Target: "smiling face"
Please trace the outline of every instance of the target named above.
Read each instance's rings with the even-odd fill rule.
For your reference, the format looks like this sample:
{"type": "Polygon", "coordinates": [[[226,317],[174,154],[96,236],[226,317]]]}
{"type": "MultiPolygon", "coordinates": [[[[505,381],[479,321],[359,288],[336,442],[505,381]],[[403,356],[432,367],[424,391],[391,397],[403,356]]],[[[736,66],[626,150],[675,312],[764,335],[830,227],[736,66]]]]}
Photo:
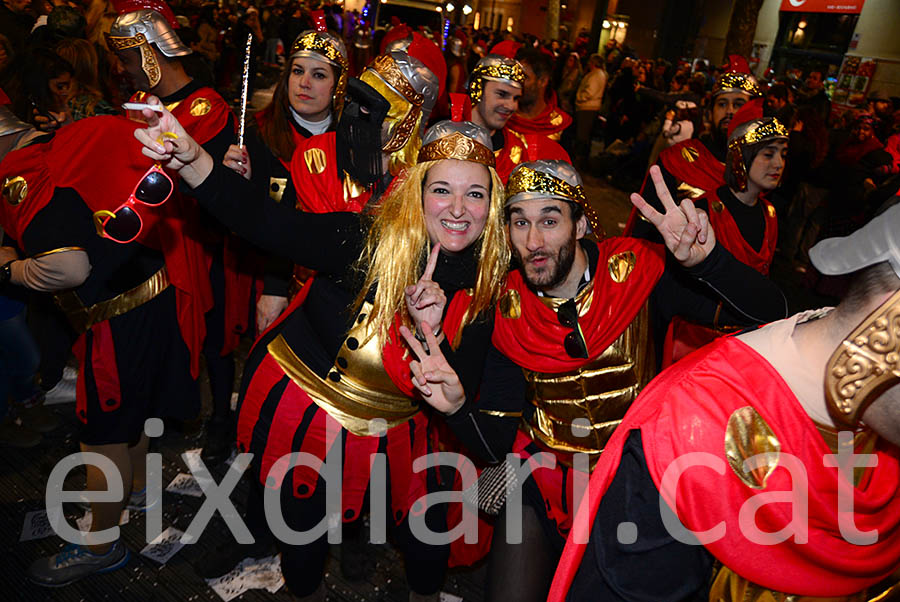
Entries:
{"type": "Polygon", "coordinates": [[[423,187],[423,205],[426,229],[432,244],[440,243],[443,251],[450,253],[462,252],[481,236],[489,213],[491,180],[488,168],[478,163],[449,159],[439,162],[428,171],[423,187]]]}
{"type": "Polygon", "coordinates": [[[769,143],[758,152],[751,163],[748,174],[748,180],[762,191],[772,190],[778,186],[784,170],[788,144],[786,140],[776,140],[769,143]]]}
{"type": "Polygon", "coordinates": [[[484,89],[481,101],[476,105],[473,120],[487,129],[491,132],[502,129],[510,118],[518,109],[523,89],[506,83],[487,80],[484,84],[484,89]]]}
{"type": "Polygon", "coordinates": [[[290,73],[288,79],[288,100],[292,108],[304,119],[315,122],[325,119],[331,110],[336,80],[335,71],[328,63],[307,57],[297,57],[292,60],[290,73]]]}
{"type": "Polygon", "coordinates": [[[533,289],[546,291],[554,288],[566,281],[571,272],[575,257],[577,240],[583,237],[586,231],[586,220],[583,215],[577,220],[572,219],[572,208],[568,202],[556,199],[531,199],[513,203],[509,208],[509,234],[513,252],[520,264],[525,280],[533,289]]]}

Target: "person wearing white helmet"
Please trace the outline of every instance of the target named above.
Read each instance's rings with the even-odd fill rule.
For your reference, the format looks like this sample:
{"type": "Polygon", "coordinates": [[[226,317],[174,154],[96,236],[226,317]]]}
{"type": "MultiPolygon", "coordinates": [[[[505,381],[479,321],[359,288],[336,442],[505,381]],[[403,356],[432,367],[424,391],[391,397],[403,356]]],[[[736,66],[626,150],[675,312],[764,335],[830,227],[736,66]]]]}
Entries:
{"type": "Polygon", "coordinates": [[[823,240],[809,251],[812,264],[825,275],[855,275],[838,307],[806,311],[740,335],[722,338],[667,370],[644,390],[627,414],[591,476],[590,501],[581,507],[553,584],[550,600],[638,599],[781,600],[893,600],[900,591],[897,570],[900,565],[900,327],[900,208],[896,203],[850,236],[823,240]]]}

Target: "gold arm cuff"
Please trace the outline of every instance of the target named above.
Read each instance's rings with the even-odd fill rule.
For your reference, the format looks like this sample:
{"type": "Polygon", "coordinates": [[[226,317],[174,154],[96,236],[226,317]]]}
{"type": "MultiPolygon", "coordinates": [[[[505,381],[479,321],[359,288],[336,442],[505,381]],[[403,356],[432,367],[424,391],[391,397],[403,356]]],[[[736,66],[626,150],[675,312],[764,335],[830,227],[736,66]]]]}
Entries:
{"type": "Polygon", "coordinates": [[[126,313],[150,301],[164,291],[170,284],[165,266],[147,280],[134,288],[108,300],[86,307],[73,290],[57,293],[55,297],[58,306],[67,316],[74,329],[79,333],[85,332],[94,325],[126,313]]]}
{"type": "Polygon", "coordinates": [[[73,251],[85,251],[85,249],[81,247],[75,246],[69,247],[62,247],[58,248],[35,254],[30,258],[35,259],[58,253],[73,251]]]}
{"type": "Polygon", "coordinates": [[[388,429],[407,421],[419,411],[418,405],[413,403],[411,399],[401,395],[392,396],[381,392],[368,391],[352,384],[348,378],[342,378],[336,382],[329,379],[323,379],[316,374],[299,359],[281,334],[268,344],[267,349],[269,353],[291,380],[306,392],[315,403],[350,432],[359,436],[381,435],[385,424],[388,429]],[[384,421],[383,425],[371,425],[372,419],[380,419],[384,421]]]}

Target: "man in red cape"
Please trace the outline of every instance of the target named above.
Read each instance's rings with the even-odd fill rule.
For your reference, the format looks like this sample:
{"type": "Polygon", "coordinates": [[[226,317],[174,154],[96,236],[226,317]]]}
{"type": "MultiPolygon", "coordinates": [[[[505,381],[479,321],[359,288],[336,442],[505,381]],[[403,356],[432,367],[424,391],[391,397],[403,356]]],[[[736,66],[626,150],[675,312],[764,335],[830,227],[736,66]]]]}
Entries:
{"type": "MultiPolygon", "coordinates": [[[[218,161],[223,158],[236,133],[235,120],[229,107],[216,91],[189,78],[179,59],[192,51],[182,43],[176,32],[178,25],[170,8],[161,0],[116,0],[115,5],[119,14],[106,35],[107,44],[115,53],[136,91],[131,101],[142,103],[149,93],[159,98],[193,137],[218,161]]],[[[187,208],[182,217],[185,231],[204,245],[208,267],[207,285],[212,291],[214,304],[206,319],[204,350],[213,398],[213,411],[207,429],[207,440],[203,447],[203,457],[206,462],[216,463],[227,458],[233,438],[233,422],[230,416],[230,404],[234,380],[234,351],[242,333],[248,332],[251,303],[255,307],[256,291],[261,292],[261,285],[255,286],[255,280],[262,270],[258,256],[244,243],[207,218],[197,209],[187,208]]]]}
{"type": "MultiPolygon", "coordinates": [[[[205,313],[213,303],[204,279],[207,269],[201,246],[182,230],[182,198],[175,196],[156,208],[137,203],[130,206],[143,223],[135,241],[125,245],[106,239],[98,216],[120,209],[153,165],[132,135],[136,123],[124,117],[110,116],[83,119],[56,132],[54,136],[8,154],[2,164],[3,197],[0,223],[26,257],[4,264],[5,278],[14,284],[52,293],[79,335],[73,351],[79,360],[76,411],[80,424],[78,438],[82,451],[98,453],[113,462],[122,479],[125,499],[92,505],[94,532],[115,526],[126,502],[136,508],[145,506],[146,454],[149,438],[142,428],[149,417],[194,418],[201,409],[196,381],[205,313]]],[[[130,553],[120,541],[104,544],[88,538],[85,545],[71,545],[57,555],[34,562],[28,577],[41,585],[60,586],[90,574],[124,566],[130,553]]],[[[108,490],[106,476],[94,466],[88,466],[88,491],[108,490]]]]}
{"type": "Polygon", "coordinates": [[[517,50],[515,58],[522,66],[526,76],[523,93],[518,111],[510,118],[508,128],[521,134],[537,134],[558,142],[564,130],[572,124],[572,117],[558,106],[556,93],[550,84],[553,70],[553,56],[547,50],[523,47],[517,50]]]}
{"type": "MultiPolygon", "coordinates": [[[[749,100],[763,95],[755,79],[751,74],[746,59],[737,55],[730,55],[728,66],[713,85],[710,117],[713,128],[710,135],[685,140],[661,152],[657,164],[661,169],[668,188],[674,198],[698,198],[705,193],[714,191],[724,184],[724,163],[727,150],[727,132],[731,120],[739,109],[749,100]]],[[[639,212],[633,209],[625,229],[625,234],[655,239],[652,226],[641,220],[639,212]]],[[[655,207],[661,207],[653,189],[646,178],[641,194],[655,207]]]]}
{"type": "Polygon", "coordinates": [[[644,390],[609,443],[592,476],[553,583],[550,600],[641,599],[741,601],[746,600],[895,600],[900,556],[900,376],[896,361],[900,347],[900,206],[894,205],[851,236],[823,241],[809,252],[813,263],[825,275],[856,273],[856,279],[836,309],[808,311],[741,335],[722,338],[670,368],[644,390]]]}
{"type": "MultiPolygon", "coordinates": [[[[650,334],[655,314],[670,311],[686,312],[709,324],[715,317],[715,304],[705,303],[671,276],[664,246],[637,239],[621,237],[596,241],[585,238],[589,230],[600,232],[596,215],[585,196],[580,177],[571,165],[562,161],[539,161],[520,165],[509,178],[506,206],[509,234],[518,268],[508,275],[507,289],[497,306],[492,350],[489,354],[479,399],[467,401],[447,418],[447,423],[471,452],[490,465],[480,486],[504,471],[503,460],[510,451],[531,471],[518,476],[524,501],[521,524],[506,524],[520,520],[508,510],[499,518],[491,542],[488,593],[490,599],[536,600],[545,597],[565,536],[572,525],[573,500],[629,405],[656,371],[650,334]],[[523,541],[515,544],[511,536],[518,525],[522,527],[523,541]]],[[[755,283],[765,312],[774,319],[785,316],[780,290],[718,245],[700,214],[674,205],[657,170],[653,177],[667,208],[663,216],[635,197],[661,232],[674,256],[694,278],[708,282],[725,297],[751,281],[755,283]]],[[[752,301],[741,299],[742,306],[725,310],[739,320],[752,301]]]]}
{"type": "Polygon", "coordinates": [[[513,169],[521,163],[543,159],[569,161],[568,155],[560,145],[543,134],[513,131],[507,124],[518,109],[525,80],[525,71],[515,59],[497,54],[490,54],[479,61],[469,78],[468,97],[456,94],[451,95],[451,105],[454,120],[468,119],[485,128],[491,133],[497,173],[505,183],[513,169]]]}

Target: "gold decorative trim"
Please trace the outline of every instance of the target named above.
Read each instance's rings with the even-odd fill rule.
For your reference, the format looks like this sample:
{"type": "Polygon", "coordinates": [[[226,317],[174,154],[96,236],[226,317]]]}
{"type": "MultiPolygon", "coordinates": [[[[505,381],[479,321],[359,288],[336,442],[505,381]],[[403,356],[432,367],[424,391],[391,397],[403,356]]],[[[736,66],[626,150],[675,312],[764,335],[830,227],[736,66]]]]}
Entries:
{"type": "Polygon", "coordinates": [[[143,33],[138,33],[134,36],[128,37],[112,36],[107,33],[105,35],[108,47],[115,52],[125,50],[139,46],[147,41],[143,33]]]}
{"type": "Polygon", "coordinates": [[[858,424],[865,409],[884,391],[900,382],[900,290],[868,316],[841,344],[831,357],[826,367],[825,391],[828,408],[835,420],[843,425],[854,427],[858,424]]]}
{"type": "Polygon", "coordinates": [[[779,464],[781,445],[774,433],[765,421],[752,406],[745,406],[734,411],[729,418],[725,433],[724,446],[729,465],[734,473],[744,484],[753,489],[764,489],[768,478],[779,464]],[[763,467],[756,461],[756,468],[744,468],[744,460],[761,454],[765,455],[763,467]]]}
{"type": "Polygon", "coordinates": [[[711,95],[715,96],[720,93],[731,91],[738,91],[746,93],[753,97],[762,96],[762,93],[756,81],[750,74],[734,72],[726,72],[719,77],[715,83],[711,95]]]}
{"type": "Polygon", "coordinates": [[[304,152],[304,158],[308,171],[313,174],[319,174],[324,172],[327,166],[327,159],[324,150],[320,148],[310,148],[304,152]]]}
{"type": "Polygon", "coordinates": [[[694,199],[698,198],[704,195],[706,191],[690,185],[683,181],[676,189],[679,198],[684,198],[686,197],[694,199]]]}
{"type": "Polygon", "coordinates": [[[348,378],[340,378],[336,381],[321,378],[299,359],[281,334],[268,344],[267,350],[289,378],[302,389],[321,408],[350,432],[359,436],[380,435],[385,424],[388,429],[405,422],[411,418],[419,411],[419,407],[409,398],[401,394],[395,395],[365,390],[348,378]],[[372,419],[380,419],[385,422],[377,431],[370,429],[372,419]]]}
{"type": "Polygon", "coordinates": [[[636,262],[636,257],[633,251],[626,251],[626,252],[615,254],[609,257],[608,262],[608,269],[610,276],[614,282],[619,283],[625,282],[635,266],[636,262]]]}
{"type": "Polygon", "coordinates": [[[209,113],[212,108],[211,102],[207,98],[199,97],[193,100],[189,111],[192,116],[197,117],[203,116],[209,113]]]}
{"type": "Polygon", "coordinates": [[[16,176],[11,178],[7,176],[4,180],[2,188],[2,195],[9,205],[16,206],[23,202],[27,196],[28,190],[28,185],[26,179],[21,176],[16,176]]]}
{"type": "Polygon", "coordinates": [[[493,410],[488,410],[480,409],[479,412],[487,415],[504,418],[520,418],[524,415],[522,411],[513,412],[509,412],[493,410]]]}
{"type": "Polygon", "coordinates": [[[681,148],[681,155],[683,159],[689,163],[693,163],[695,161],[699,158],[699,152],[695,149],[686,145],[681,148]]]}
{"type": "Polygon", "coordinates": [[[85,306],[75,292],[71,290],[55,294],[56,303],[67,316],[74,329],[79,333],[85,332],[95,324],[105,321],[126,313],[150,301],[164,291],[170,284],[165,266],[146,281],[133,288],[110,299],[90,306],[85,306]]]}
{"type": "Polygon", "coordinates": [[[270,177],[268,193],[269,197],[276,202],[281,202],[286,188],[288,179],[284,178],[270,177]]]}
{"type": "Polygon", "coordinates": [[[424,103],[425,98],[423,94],[416,91],[411,84],[402,73],[396,63],[390,55],[386,54],[377,57],[372,64],[372,68],[391,86],[400,93],[411,103],[420,108],[424,103]]]}
{"type": "Polygon", "coordinates": [[[491,167],[496,166],[493,152],[484,145],[458,132],[448,135],[433,141],[423,146],[419,153],[418,162],[433,161],[447,159],[454,159],[479,163],[491,167]]]}
{"type": "Polygon", "coordinates": [[[521,316],[521,300],[519,292],[513,289],[508,289],[499,300],[499,308],[503,317],[509,319],[519,319],[521,316]]]}
{"type": "Polygon", "coordinates": [[[81,247],[75,246],[70,246],[66,247],[62,247],[50,250],[32,255],[31,258],[35,259],[58,253],[73,251],[85,251],[85,249],[81,247]]]}
{"type": "Polygon", "coordinates": [[[520,63],[515,61],[510,63],[502,64],[486,65],[476,66],[470,77],[470,81],[468,90],[471,100],[473,106],[479,103],[483,96],[485,79],[503,81],[521,89],[525,80],[525,73],[520,63]]]}

